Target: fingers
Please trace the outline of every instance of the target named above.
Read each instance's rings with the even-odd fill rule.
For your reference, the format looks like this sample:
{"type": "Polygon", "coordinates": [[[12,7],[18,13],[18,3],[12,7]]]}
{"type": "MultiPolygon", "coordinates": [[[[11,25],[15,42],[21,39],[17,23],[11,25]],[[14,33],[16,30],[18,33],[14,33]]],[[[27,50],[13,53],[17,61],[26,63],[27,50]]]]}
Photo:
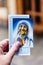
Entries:
{"type": "MultiPolygon", "coordinates": [[[[4,57],[5,57],[7,61],[8,58],[8,62],[11,62],[12,59],[17,50],[20,48],[21,43],[18,41],[19,42],[15,42],[12,47],[9,51],[4,57]]],[[[5,50],[6,49],[9,42],[7,38],[6,40],[1,41],[0,44],[0,51],[1,49],[0,54],[3,54],[3,50],[4,52],[5,50]]]]}
{"type": "Polygon", "coordinates": [[[4,53],[2,49],[0,47],[0,55],[3,55],[4,53]]]}
{"type": "Polygon", "coordinates": [[[9,51],[6,55],[7,58],[9,58],[9,63],[11,61],[14,55],[19,48],[20,46],[20,42],[15,42],[11,49],[9,51]]]}
{"type": "Polygon", "coordinates": [[[7,39],[4,40],[0,42],[0,47],[2,48],[3,52],[7,52],[9,49],[9,40],[7,39]]]}

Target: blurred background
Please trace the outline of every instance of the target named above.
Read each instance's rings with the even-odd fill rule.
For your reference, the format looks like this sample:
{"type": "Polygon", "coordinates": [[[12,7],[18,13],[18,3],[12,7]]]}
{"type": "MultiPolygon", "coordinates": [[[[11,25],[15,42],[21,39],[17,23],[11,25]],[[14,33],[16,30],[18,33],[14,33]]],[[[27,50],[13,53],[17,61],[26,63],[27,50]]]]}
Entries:
{"type": "Polygon", "coordinates": [[[31,55],[29,56],[25,56],[27,57],[23,56],[25,57],[15,56],[12,61],[13,62],[12,65],[15,65],[13,64],[18,65],[43,65],[43,0],[0,0],[0,41],[4,39],[8,38],[8,15],[11,14],[28,14],[31,16],[29,17],[33,19],[34,27],[34,47],[35,48],[31,49],[31,55]]]}

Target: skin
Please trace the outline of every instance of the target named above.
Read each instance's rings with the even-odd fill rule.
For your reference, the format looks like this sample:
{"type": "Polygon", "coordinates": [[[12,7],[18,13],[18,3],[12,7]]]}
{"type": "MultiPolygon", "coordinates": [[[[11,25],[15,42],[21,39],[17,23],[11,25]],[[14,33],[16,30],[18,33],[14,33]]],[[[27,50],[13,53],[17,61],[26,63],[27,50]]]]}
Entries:
{"type": "Polygon", "coordinates": [[[15,42],[11,49],[8,51],[9,42],[7,38],[6,40],[1,41],[0,44],[0,65],[10,65],[13,57],[18,49],[19,49],[20,45],[20,42],[19,41],[15,42]],[[5,53],[7,50],[8,52],[5,54],[5,53]]]}

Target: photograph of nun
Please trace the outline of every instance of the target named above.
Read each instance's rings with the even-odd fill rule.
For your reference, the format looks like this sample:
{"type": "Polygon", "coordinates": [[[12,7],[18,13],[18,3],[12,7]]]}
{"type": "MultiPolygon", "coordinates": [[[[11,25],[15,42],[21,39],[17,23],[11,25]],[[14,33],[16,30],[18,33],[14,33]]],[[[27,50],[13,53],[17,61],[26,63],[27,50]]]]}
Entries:
{"type": "Polygon", "coordinates": [[[17,41],[21,41],[21,47],[18,53],[20,55],[30,55],[30,48],[34,47],[33,46],[33,26],[32,26],[30,21],[28,20],[16,20],[16,22],[14,18],[13,23],[13,42],[17,41]]]}

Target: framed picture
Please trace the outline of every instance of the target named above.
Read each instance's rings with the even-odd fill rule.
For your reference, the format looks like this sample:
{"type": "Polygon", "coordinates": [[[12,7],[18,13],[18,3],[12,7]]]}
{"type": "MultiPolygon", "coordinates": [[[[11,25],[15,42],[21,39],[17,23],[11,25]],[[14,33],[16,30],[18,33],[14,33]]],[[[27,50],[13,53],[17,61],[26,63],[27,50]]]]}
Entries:
{"type": "Polygon", "coordinates": [[[21,46],[17,53],[15,54],[22,55],[30,55],[30,48],[34,47],[33,46],[33,23],[32,19],[30,19],[28,15],[12,15],[14,16],[9,16],[9,40],[10,44],[9,42],[10,46],[9,44],[10,48],[11,48],[15,41],[21,41],[21,46]]]}

